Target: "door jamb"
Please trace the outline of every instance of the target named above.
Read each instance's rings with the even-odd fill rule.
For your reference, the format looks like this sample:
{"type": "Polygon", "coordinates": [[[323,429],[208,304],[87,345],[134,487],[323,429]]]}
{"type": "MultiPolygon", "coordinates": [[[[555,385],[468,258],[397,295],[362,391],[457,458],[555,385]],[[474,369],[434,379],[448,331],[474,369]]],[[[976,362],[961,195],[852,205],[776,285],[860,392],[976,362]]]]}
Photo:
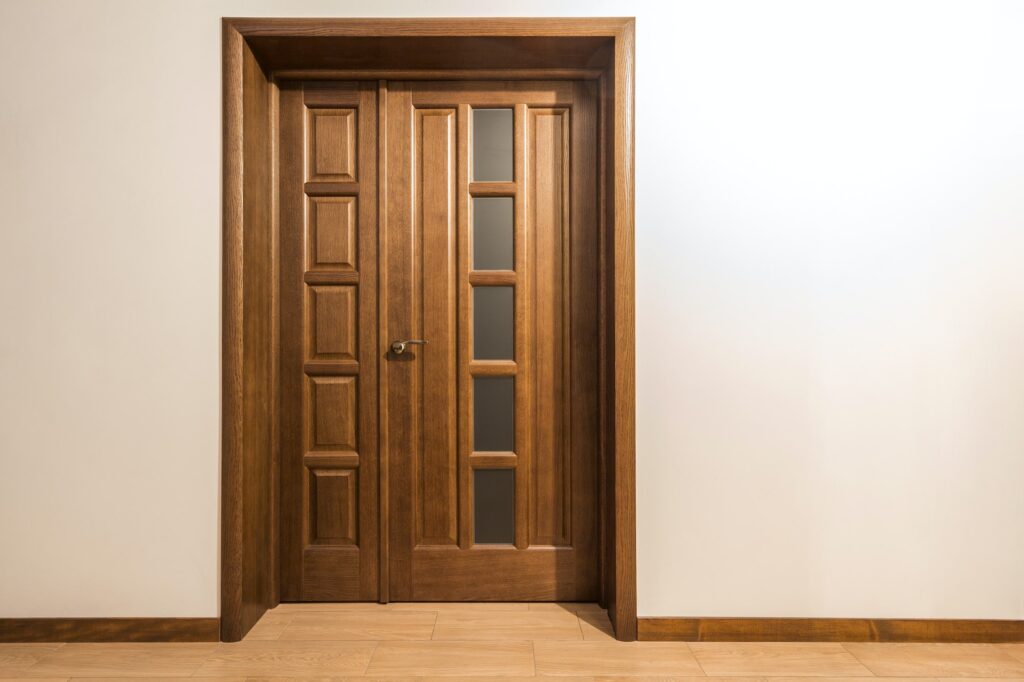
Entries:
{"type": "Polygon", "coordinates": [[[634,135],[634,18],[582,18],[574,19],[223,19],[222,380],[221,582],[221,640],[239,641],[267,609],[277,605],[277,467],[276,398],[278,339],[277,333],[276,108],[275,79],[316,77],[365,79],[462,77],[507,79],[588,73],[599,80],[601,145],[600,298],[601,534],[601,593],[618,639],[636,640],[635,444],[634,135]],[[537,40],[534,50],[489,50],[487,54],[507,54],[506,62],[472,70],[458,69],[433,53],[429,63],[381,64],[381,68],[325,63],[315,46],[348,39],[433,41],[440,45],[470,47],[478,40],[481,50],[500,41],[537,40]],[[589,61],[567,69],[563,59],[578,52],[577,45],[598,46],[580,58],[589,61]]]}

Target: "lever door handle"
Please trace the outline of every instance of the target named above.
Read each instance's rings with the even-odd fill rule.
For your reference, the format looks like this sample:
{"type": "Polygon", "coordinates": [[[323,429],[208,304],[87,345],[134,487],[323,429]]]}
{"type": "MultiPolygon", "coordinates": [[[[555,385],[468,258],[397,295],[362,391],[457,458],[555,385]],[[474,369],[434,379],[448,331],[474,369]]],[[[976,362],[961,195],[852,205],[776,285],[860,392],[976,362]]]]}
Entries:
{"type": "Polygon", "coordinates": [[[410,340],[399,341],[395,341],[391,344],[390,348],[393,353],[397,355],[400,355],[404,353],[408,345],[424,345],[428,343],[426,340],[420,339],[408,339],[410,340]]]}

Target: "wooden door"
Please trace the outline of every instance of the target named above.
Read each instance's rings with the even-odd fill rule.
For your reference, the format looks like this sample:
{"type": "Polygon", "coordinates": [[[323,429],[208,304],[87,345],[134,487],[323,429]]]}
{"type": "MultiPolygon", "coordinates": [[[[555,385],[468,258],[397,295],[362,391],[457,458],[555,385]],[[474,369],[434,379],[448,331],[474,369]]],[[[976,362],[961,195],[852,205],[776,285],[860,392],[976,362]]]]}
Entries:
{"type": "Polygon", "coordinates": [[[281,600],[330,601],[377,600],[379,594],[378,479],[377,186],[377,83],[283,83],[280,90],[279,113],[280,423],[280,495],[281,600]]]}
{"type": "Polygon", "coordinates": [[[416,338],[428,342],[387,354],[382,365],[382,425],[386,430],[390,600],[594,600],[598,595],[598,435],[597,120],[594,82],[517,82],[390,82],[387,87],[384,183],[387,209],[382,221],[382,344],[416,338]]]}

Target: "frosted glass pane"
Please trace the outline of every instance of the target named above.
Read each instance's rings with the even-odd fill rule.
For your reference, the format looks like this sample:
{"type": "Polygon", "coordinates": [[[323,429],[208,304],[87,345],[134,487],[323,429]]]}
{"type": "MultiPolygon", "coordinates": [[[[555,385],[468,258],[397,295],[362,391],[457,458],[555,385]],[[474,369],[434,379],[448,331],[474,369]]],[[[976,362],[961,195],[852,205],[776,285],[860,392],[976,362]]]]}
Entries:
{"type": "Polygon", "coordinates": [[[473,109],[473,181],[513,181],[513,109],[473,109]]]}
{"type": "Polygon", "coordinates": [[[513,199],[509,197],[475,197],[473,201],[473,270],[513,270],[513,199]]]}
{"type": "Polygon", "coordinates": [[[514,313],[513,286],[473,287],[473,309],[474,359],[487,360],[513,360],[514,340],[514,313]]]}
{"type": "Polygon", "coordinates": [[[515,482],[513,469],[476,469],[474,473],[474,543],[514,544],[514,498],[515,482]]]}
{"type": "Polygon", "coordinates": [[[474,451],[507,452],[514,452],[514,377],[474,377],[473,382],[473,400],[474,418],[473,433],[474,451]]]}

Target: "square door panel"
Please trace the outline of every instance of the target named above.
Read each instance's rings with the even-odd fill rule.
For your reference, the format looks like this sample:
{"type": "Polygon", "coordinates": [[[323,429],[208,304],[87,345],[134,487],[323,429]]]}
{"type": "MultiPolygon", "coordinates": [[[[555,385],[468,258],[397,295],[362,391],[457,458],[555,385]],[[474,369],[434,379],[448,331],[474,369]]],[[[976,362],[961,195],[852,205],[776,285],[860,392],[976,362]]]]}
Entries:
{"type": "Polygon", "coordinates": [[[317,285],[308,287],[309,301],[309,332],[307,342],[307,357],[311,360],[341,361],[357,359],[357,287],[350,285],[317,285]]]}
{"type": "Polygon", "coordinates": [[[357,376],[324,376],[322,377],[309,377],[309,422],[307,426],[308,451],[356,452],[357,448],[357,376]]]}
{"type": "Polygon", "coordinates": [[[357,254],[357,218],[355,197],[316,197],[310,199],[309,220],[309,237],[307,241],[307,271],[351,272],[356,270],[357,254]]]}
{"type": "Polygon", "coordinates": [[[357,147],[356,132],[357,128],[356,121],[357,114],[355,109],[324,109],[310,108],[308,116],[307,180],[311,182],[356,182],[356,153],[357,147]]]}
{"type": "Polygon", "coordinates": [[[313,521],[312,540],[314,544],[345,545],[357,545],[357,469],[312,469],[311,473],[310,494],[313,521]]]}

